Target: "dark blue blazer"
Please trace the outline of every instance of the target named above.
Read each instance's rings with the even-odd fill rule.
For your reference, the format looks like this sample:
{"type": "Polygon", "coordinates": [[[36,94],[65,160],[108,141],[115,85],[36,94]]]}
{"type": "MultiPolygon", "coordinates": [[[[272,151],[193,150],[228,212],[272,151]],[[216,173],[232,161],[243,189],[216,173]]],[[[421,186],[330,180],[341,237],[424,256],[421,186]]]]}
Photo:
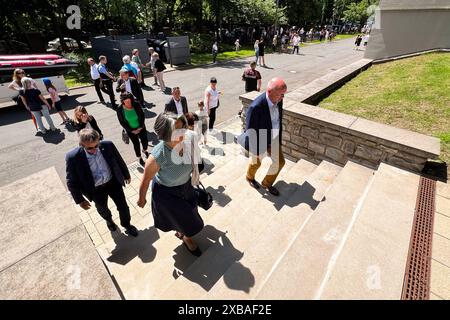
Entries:
{"type": "MultiPolygon", "coordinates": [[[[95,188],[95,184],[84,149],[81,147],[77,147],[67,153],[65,158],[66,162],[66,180],[68,188],[71,193],[74,200],[77,205],[85,200],[84,196],[91,202],[95,188]]],[[[100,141],[99,148],[106,161],[109,165],[113,176],[122,186],[125,186],[125,180],[130,179],[130,174],[126,164],[113,143],[110,141],[100,141]]]]}
{"type": "MultiPolygon", "coordinates": [[[[253,101],[248,108],[246,115],[246,126],[245,149],[256,155],[261,155],[267,151],[267,147],[271,146],[272,142],[271,136],[272,124],[269,107],[266,97],[266,93],[264,92],[253,101]],[[249,134],[249,129],[255,130],[256,134],[256,140],[251,138],[251,134],[249,134]],[[260,140],[266,138],[266,143],[260,140]]],[[[280,146],[282,139],[282,116],[283,110],[282,106],[283,104],[281,100],[278,105],[280,124],[279,140],[280,146]]]]}

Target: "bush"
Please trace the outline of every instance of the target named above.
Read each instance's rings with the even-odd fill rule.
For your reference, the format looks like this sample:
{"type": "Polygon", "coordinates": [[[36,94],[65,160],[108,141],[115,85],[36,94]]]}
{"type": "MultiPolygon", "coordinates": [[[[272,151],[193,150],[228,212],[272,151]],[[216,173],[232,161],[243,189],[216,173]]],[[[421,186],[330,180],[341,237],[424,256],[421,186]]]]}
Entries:
{"type": "Polygon", "coordinates": [[[90,68],[87,63],[87,59],[94,56],[91,50],[87,50],[82,52],[72,52],[64,54],[64,57],[77,63],[79,65],[75,68],[71,69],[67,72],[67,76],[79,82],[91,82],[90,73],[90,68]]]}

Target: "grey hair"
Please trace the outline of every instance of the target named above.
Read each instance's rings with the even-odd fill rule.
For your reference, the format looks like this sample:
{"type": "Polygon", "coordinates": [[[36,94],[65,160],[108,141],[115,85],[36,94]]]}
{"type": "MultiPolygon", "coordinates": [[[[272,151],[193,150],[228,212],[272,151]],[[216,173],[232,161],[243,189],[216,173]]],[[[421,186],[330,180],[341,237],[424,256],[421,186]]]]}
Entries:
{"type": "Polygon", "coordinates": [[[130,63],[131,59],[129,55],[125,55],[122,59],[123,63],[130,63]]]}
{"type": "Polygon", "coordinates": [[[21,80],[22,86],[24,90],[27,90],[31,88],[32,87],[32,83],[31,78],[27,77],[23,77],[21,80]]]}
{"type": "Polygon", "coordinates": [[[154,129],[159,139],[165,142],[171,142],[173,133],[175,130],[175,125],[177,120],[183,121],[184,126],[187,122],[187,121],[183,114],[181,117],[174,113],[170,112],[164,112],[159,114],[155,121],[154,129]]]}
{"type": "Polygon", "coordinates": [[[100,136],[98,132],[95,130],[90,128],[86,128],[79,131],[79,140],[80,144],[89,143],[91,143],[99,140],[100,136]]]}

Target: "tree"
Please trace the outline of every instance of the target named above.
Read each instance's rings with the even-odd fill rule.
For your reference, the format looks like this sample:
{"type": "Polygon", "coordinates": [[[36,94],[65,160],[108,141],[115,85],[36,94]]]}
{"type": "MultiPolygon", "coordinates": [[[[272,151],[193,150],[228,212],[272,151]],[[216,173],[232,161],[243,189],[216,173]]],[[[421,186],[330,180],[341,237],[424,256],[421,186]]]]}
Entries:
{"type": "Polygon", "coordinates": [[[344,20],[350,22],[358,22],[361,24],[359,25],[364,25],[368,18],[370,14],[369,9],[369,7],[373,5],[377,5],[379,1],[377,0],[363,0],[358,3],[353,2],[349,4],[343,14],[344,16],[344,20]]]}

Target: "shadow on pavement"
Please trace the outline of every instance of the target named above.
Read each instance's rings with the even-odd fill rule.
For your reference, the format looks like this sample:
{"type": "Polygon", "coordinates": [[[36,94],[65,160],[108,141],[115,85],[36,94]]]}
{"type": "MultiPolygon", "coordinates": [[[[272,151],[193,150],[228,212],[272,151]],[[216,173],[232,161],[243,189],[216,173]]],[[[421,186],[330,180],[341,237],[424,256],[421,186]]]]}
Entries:
{"type": "MultiPolygon", "coordinates": [[[[209,291],[233,264],[237,263],[243,256],[244,253],[235,248],[225,232],[219,230],[208,225],[194,238],[203,252],[202,257],[198,258],[199,263],[195,263],[196,259],[191,254],[191,258],[186,255],[190,255],[185,247],[176,249],[175,262],[175,267],[184,273],[182,276],[190,281],[194,282],[201,286],[204,290],[209,291]],[[211,247],[205,252],[205,242],[208,242],[211,247]]],[[[255,280],[253,275],[250,270],[240,264],[242,267],[238,272],[239,281],[226,285],[231,285],[234,289],[249,292],[250,287],[254,286],[255,280]]]]}
{"type": "Polygon", "coordinates": [[[157,229],[153,227],[150,227],[144,230],[139,230],[139,235],[136,237],[128,236],[119,231],[112,232],[112,236],[116,246],[111,253],[107,260],[114,263],[125,265],[136,257],[137,257],[144,263],[150,263],[156,258],[156,250],[152,245],[159,239],[159,235],[157,229]]]}
{"type": "Polygon", "coordinates": [[[46,134],[42,135],[43,140],[47,143],[54,144],[56,145],[60,143],[65,140],[65,133],[60,131],[58,128],[58,131],[54,132],[49,131],[46,134]]]}

